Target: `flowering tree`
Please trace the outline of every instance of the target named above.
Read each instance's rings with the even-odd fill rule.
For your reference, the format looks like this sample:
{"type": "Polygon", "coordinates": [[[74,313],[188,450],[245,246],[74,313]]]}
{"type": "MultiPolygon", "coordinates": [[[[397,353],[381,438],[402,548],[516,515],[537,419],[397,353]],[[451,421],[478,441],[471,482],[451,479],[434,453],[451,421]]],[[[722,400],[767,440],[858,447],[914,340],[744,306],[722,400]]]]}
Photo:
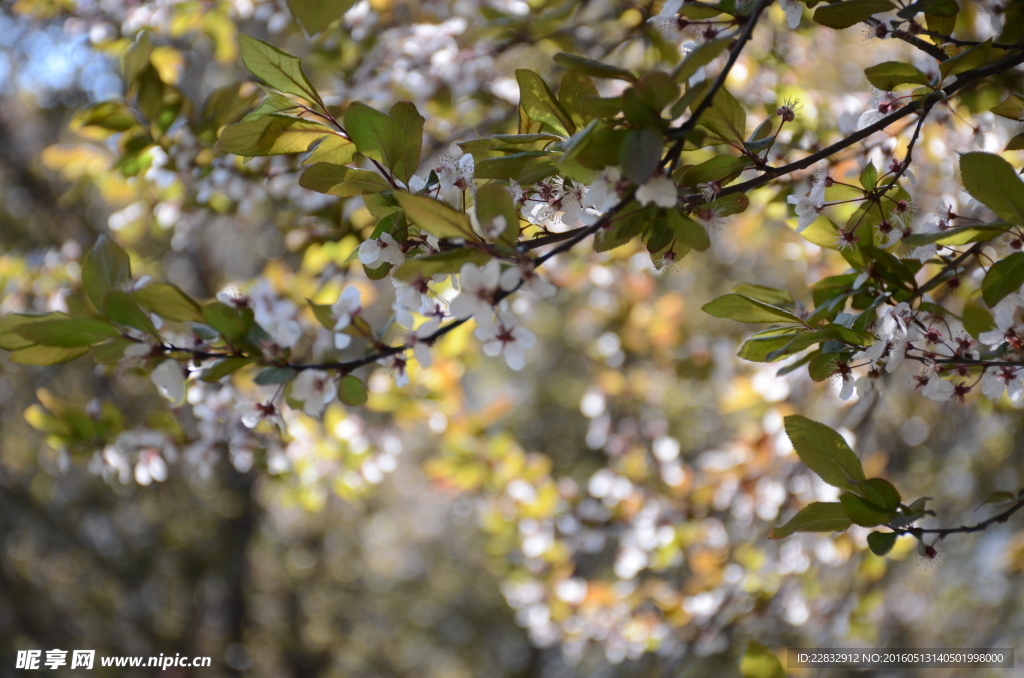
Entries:
{"type": "MultiPolygon", "coordinates": [[[[399,464],[400,432],[412,421],[440,443],[423,467],[435,482],[478,498],[492,552],[520,558],[501,589],[534,643],[579,658],[593,640],[613,663],[692,641],[702,655],[721,651],[715,632],[749,613],[763,583],[743,578],[743,552],[717,557],[731,540],[717,510],[749,525],[753,508],[767,529],[740,539],[762,547],[797,533],[845,533],[879,557],[913,550],[932,561],[940,540],[1007,522],[1024,504],[1012,484],[972,498],[1000,506],[989,518],[954,527],[928,508],[929,496],[905,500],[876,458],[854,452],[850,429],[816,422],[839,417],[814,405],[832,382],[866,428],[883,400],[914,398],[1012,413],[1024,392],[1024,182],[1020,179],[1024,5],[904,0],[666,2],[662,5],[510,2],[481,5],[471,21],[440,11],[434,22],[408,24],[387,3],[291,1],[287,4],[143,5],[116,17],[41,3],[16,8],[52,20],[66,12],[88,29],[97,48],[120,57],[126,94],[79,109],[70,123],[79,145],[47,148],[47,166],[119,205],[84,256],[65,251],[47,294],[12,292],[5,296],[0,341],[10,363],[40,367],[92,359],[105,380],[147,380],[170,408],[128,425],[115,399],[100,397],[84,405],[42,390],[25,416],[58,453],[114,485],[162,483],[179,455],[193,474],[211,478],[227,457],[238,472],[294,488],[310,511],[332,493],[357,505],[399,464]],[[611,367],[578,401],[589,426],[561,443],[605,450],[611,459],[577,480],[552,468],[553,450],[526,455],[515,442],[521,422],[498,423],[505,406],[483,408],[485,389],[464,393],[465,366],[500,357],[487,391],[515,388],[509,370],[536,374],[558,332],[538,332],[532,323],[556,302],[565,314],[589,312],[642,284],[606,281],[616,260],[666,284],[692,265],[712,279],[690,320],[727,336],[763,324],[738,347],[739,359],[769,367],[758,389],[769,403],[787,399],[789,379],[804,379],[805,399],[764,419],[776,457],[795,449],[803,466],[786,465],[803,480],[788,491],[767,459],[746,458],[740,476],[715,475],[739,463],[706,458],[695,467],[684,435],[670,433],[672,408],[650,394],[668,386],[614,376],[627,358],[615,333],[600,335],[597,358],[611,367]],[[785,62],[863,30],[867,65],[854,75],[865,91],[829,110],[812,75],[785,62]],[[711,254],[727,261],[741,230],[757,256],[761,229],[778,231],[806,265],[792,278],[775,254],[756,266],[762,281],[698,263],[711,254]],[[225,67],[241,61],[249,75],[237,82],[187,80],[204,39],[225,67]],[[228,276],[234,250],[252,252],[255,239],[271,264],[252,275],[228,276]],[[634,412],[618,430],[605,410],[613,394],[632,395],[634,412]],[[220,277],[197,285],[190,258],[222,261],[220,277]],[[618,538],[608,574],[586,574],[608,538],[618,538]],[[502,72],[501,54],[523,46],[531,57],[502,72]],[[249,226],[212,239],[206,234],[225,218],[249,226]],[[656,575],[685,570],[679,587],[656,575]],[[604,296],[578,294],[588,279],[604,296]],[[751,506],[736,511],[738,487],[751,506]],[[286,248],[296,268],[278,262],[286,248]]],[[[675,354],[671,337],[657,358],[664,373],[686,378],[708,360],[675,354]]],[[[753,644],[743,672],[776,671],[768,652],[753,644]]],[[[792,624],[810,614],[793,598],[783,613],[792,624]]],[[[631,311],[671,317],[671,307],[631,311]]],[[[730,361],[716,348],[718,370],[730,361]]]]}

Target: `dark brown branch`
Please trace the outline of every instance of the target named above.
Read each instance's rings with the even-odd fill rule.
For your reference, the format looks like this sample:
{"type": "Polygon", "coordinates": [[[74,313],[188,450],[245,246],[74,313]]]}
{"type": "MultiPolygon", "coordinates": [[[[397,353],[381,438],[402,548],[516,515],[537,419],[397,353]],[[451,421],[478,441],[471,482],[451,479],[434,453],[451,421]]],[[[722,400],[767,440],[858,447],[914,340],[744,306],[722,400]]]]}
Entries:
{"type": "MultiPolygon", "coordinates": [[[[933,93],[924,99],[913,102],[889,115],[872,125],[860,130],[828,147],[799,160],[781,167],[767,169],[763,175],[742,183],[731,186],[723,190],[719,196],[744,192],[763,185],[780,176],[809,167],[851,146],[875,133],[883,130],[893,123],[921,109],[924,101],[937,95],[933,93]]],[[[940,91],[947,97],[953,94],[972,82],[988,76],[1004,72],[1024,62],[1024,52],[1009,56],[987,65],[961,74],[956,81],[940,91]]]]}
{"type": "Polygon", "coordinates": [[[1020,499],[1007,510],[973,526],[962,526],[955,528],[933,528],[929,529],[913,527],[909,528],[897,528],[889,527],[896,533],[902,535],[912,535],[919,538],[927,533],[937,535],[940,540],[951,534],[965,534],[983,531],[996,524],[1003,523],[1024,507],[1024,499],[1020,499]]]}
{"type": "Polygon", "coordinates": [[[681,141],[683,136],[697,125],[701,117],[712,104],[715,96],[724,85],[725,81],[743,49],[752,36],[754,28],[762,12],[770,0],[760,0],[747,20],[743,30],[730,53],[729,58],[723,68],[709,88],[703,99],[689,118],[681,125],[670,133],[671,137],[681,141]]]}
{"type": "MultiPolygon", "coordinates": [[[[962,47],[971,47],[980,45],[985,43],[978,41],[973,41],[957,39],[937,32],[925,29],[921,29],[919,32],[930,37],[941,40],[946,43],[962,47]]],[[[1018,44],[992,43],[992,47],[997,49],[1012,50],[1024,50],[1024,45],[1018,44]]]]}

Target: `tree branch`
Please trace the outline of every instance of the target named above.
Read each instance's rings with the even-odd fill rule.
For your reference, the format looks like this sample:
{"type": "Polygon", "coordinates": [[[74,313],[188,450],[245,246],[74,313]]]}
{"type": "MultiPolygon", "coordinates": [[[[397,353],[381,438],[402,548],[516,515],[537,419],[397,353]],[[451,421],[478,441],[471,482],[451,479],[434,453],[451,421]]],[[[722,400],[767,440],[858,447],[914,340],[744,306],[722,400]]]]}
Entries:
{"type": "MultiPolygon", "coordinates": [[[[809,167],[884,129],[893,123],[921,109],[927,98],[915,101],[861,130],[824,149],[802,159],[778,168],[770,168],[761,176],[724,189],[719,196],[737,193],[744,193],[754,188],[759,187],[780,176],[809,167]]],[[[1006,71],[1024,62],[1024,52],[1009,56],[987,65],[961,74],[956,81],[940,91],[947,97],[953,94],[972,82],[988,76],[1006,71]]]]}
{"type": "Polygon", "coordinates": [[[1003,523],[1024,507],[1024,499],[1020,499],[1007,510],[973,526],[962,526],[955,528],[933,528],[929,529],[912,527],[908,528],[890,528],[896,533],[902,535],[912,535],[919,538],[927,533],[937,535],[940,540],[951,534],[963,534],[983,531],[996,524],[1003,523]]]}

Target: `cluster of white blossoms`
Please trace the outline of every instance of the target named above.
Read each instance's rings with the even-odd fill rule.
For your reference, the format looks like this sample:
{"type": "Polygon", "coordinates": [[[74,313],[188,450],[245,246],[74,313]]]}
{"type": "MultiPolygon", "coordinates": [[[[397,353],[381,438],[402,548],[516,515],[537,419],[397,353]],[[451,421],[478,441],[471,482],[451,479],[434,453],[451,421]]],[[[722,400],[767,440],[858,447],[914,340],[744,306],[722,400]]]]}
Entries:
{"type": "MultiPolygon", "coordinates": [[[[289,399],[300,403],[305,414],[318,418],[338,395],[337,380],[341,375],[322,354],[326,350],[348,351],[356,338],[365,340],[380,356],[377,363],[387,369],[400,387],[408,382],[407,366],[410,359],[427,368],[432,364],[431,346],[451,324],[472,320],[478,325],[474,333],[486,356],[502,356],[510,369],[523,370],[528,350],[536,344],[536,337],[516,319],[504,297],[521,290],[542,298],[552,296],[557,289],[537,271],[535,260],[523,252],[515,258],[494,259],[482,266],[466,262],[458,272],[399,279],[392,274],[412,255],[441,253],[443,245],[433,234],[407,235],[379,231],[358,246],[356,257],[368,269],[385,270],[394,289],[393,315],[386,325],[395,325],[404,339],[399,345],[385,346],[362,316],[364,310],[359,288],[348,285],[330,307],[333,322],[326,343],[322,334],[311,345],[316,364],[309,366],[290,361],[307,332],[299,322],[297,305],[275,294],[264,279],[248,289],[234,285],[217,294],[218,301],[234,308],[250,308],[266,339],[258,342],[266,362],[298,371],[287,392],[289,399]]],[[[541,181],[527,189],[512,181],[507,189],[524,220],[551,232],[592,226],[630,194],[631,184],[618,167],[610,166],[597,173],[590,186],[558,177],[541,181]]],[[[429,178],[411,176],[406,189],[431,196],[467,211],[472,227],[485,241],[496,242],[509,226],[504,216],[481,224],[476,213],[475,160],[470,153],[455,157],[442,155],[429,178]]],[[[150,376],[161,395],[179,407],[185,400],[193,368],[169,358],[157,363],[150,376]]],[[[678,185],[659,169],[646,183],[635,186],[634,197],[639,204],[670,208],[678,206],[678,185]]],[[[177,350],[199,350],[207,348],[200,337],[166,337],[166,345],[142,341],[128,351],[133,359],[153,359],[165,354],[168,345],[177,350]]],[[[263,421],[283,424],[275,399],[241,404],[238,413],[241,423],[250,430],[263,421]]],[[[448,243],[460,244],[457,237],[448,243]]]]}
{"type": "Polygon", "coordinates": [[[926,312],[916,311],[905,302],[885,307],[875,325],[876,343],[852,356],[855,364],[839,363],[837,377],[842,383],[840,397],[846,401],[855,391],[862,397],[872,390],[881,390],[882,373],[894,373],[908,358],[923,365],[922,371],[913,376],[913,387],[928,398],[939,402],[956,399],[963,403],[967,394],[979,386],[982,393],[992,399],[998,399],[1005,393],[1016,404],[1024,393],[1024,369],[1018,359],[1024,346],[1024,323],[1021,319],[1021,312],[1024,308],[1024,294],[1017,292],[1007,296],[993,309],[996,328],[979,334],[980,342],[1002,357],[983,361],[975,347],[979,344],[968,333],[948,320],[935,318],[926,312]],[[856,376],[853,368],[866,368],[866,373],[856,376]]]}

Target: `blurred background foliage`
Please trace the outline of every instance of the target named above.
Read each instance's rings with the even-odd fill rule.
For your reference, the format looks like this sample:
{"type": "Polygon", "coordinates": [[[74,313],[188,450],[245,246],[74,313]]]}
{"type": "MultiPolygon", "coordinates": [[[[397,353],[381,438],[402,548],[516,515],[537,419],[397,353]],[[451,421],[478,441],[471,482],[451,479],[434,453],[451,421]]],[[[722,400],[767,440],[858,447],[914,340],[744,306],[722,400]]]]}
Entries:
{"type": "MultiPolygon", "coordinates": [[[[465,327],[438,343],[434,367],[414,370],[403,390],[380,372],[369,376],[370,400],[361,409],[332,404],[321,423],[293,410],[286,439],[224,423],[235,399],[259,392],[245,372],[226,385],[193,386],[186,405],[170,413],[140,372],[83,360],[48,369],[0,361],[0,647],[6,674],[14,649],[96,649],[99,654],[214,656],[203,676],[738,676],[738,658],[751,638],[774,648],[822,646],[1011,647],[1024,631],[1021,601],[1024,533],[1014,524],[943,543],[937,566],[921,565],[908,538],[886,559],[866,551],[866,529],[768,542],[767,531],[808,501],[836,496],[798,463],[782,427],[782,416],[797,412],[839,428],[853,441],[870,475],[885,474],[908,496],[930,495],[946,520],[970,522],[981,496],[1017,487],[1024,449],[1019,408],[982,399],[963,407],[910,396],[910,385],[892,377],[884,391],[843,403],[832,386],[734,358],[745,328],[701,314],[699,306],[743,281],[783,287],[810,306],[810,282],[848,269],[840,255],[794,235],[784,200],[794,187],[786,181],[751,194],[752,206],[715,235],[712,249],[657,272],[639,242],[595,255],[586,246],[560,257],[550,276],[562,291],[550,301],[516,300],[516,311],[540,339],[523,373],[483,359],[465,327]],[[96,443],[117,435],[138,457],[96,443]]],[[[425,166],[456,142],[515,129],[515,68],[535,68],[555,83],[554,53],[564,50],[636,69],[671,68],[679,54],[654,18],[661,5],[620,0],[362,0],[323,31],[309,38],[283,1],[4,0],[0,9],[0,312],[60,310],[80,278],[82,254],[104,233],[131,252],[135,272],[171,281],[202,299],[229,285],[265,289],[292,301],[333,301],[346,283],[359,286],[368,313],[387,317],[389,287],[370,282],[349,255],[374,226],[360,200],[338,200],[299,188],[296,156],[244,160],[215,150],[217,131],[250,111],[262,94],[239,63],[236,35],[249,33],[299,56],[329,106],[412,100],[427,119],[425,166]]],[[[791,32],[781,8],[773,5],[729,78],[729,89],[759,122],[787,97],[803,104],[788,137],[808,149],[848,128],[870,99],[862,68],[892,58],[919,59],[907,45],[809,26],[791,32]]],[[[959,200],[950,155],[970,147],[1000,152],[1014,130],[988,113],[1000,94],[982,89],[962,99],[960,116],[934,117],[915,167],[919,205],[959,200]]],[[[962,2],[957,34],[989,36],[993,2],[962,2]]],[[[850,177],[887,142],[880,137],[848,157],[850,177]]]]}

